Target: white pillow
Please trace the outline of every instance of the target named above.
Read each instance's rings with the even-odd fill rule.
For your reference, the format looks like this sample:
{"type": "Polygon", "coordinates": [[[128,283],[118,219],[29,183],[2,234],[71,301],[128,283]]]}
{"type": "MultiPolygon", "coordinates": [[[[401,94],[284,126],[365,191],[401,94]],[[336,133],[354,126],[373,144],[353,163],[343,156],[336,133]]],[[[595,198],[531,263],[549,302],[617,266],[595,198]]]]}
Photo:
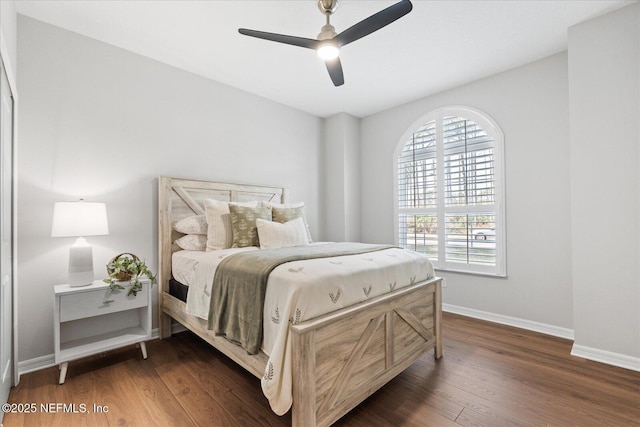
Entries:
{"type": "Polygon", "coordinates": [[[233,238],[229,206],[231,204],[248,207],[257,207],[258,203],[257,201],[239,203],[222,201],[211,199],[204,199],[205,214],[207,223],[207,236],[206,251],[230,248],[233,242],[233,238]]]}
{"type": "Polygon", "coordinates": [[[174,241],[181,249],[188,250],[201,251],[205,251],[206,247],[207,240],[207,236],[203,234],[188,234],[174,241]]]}
{"type": "Polygon", "coordinates": [[[174,230],[184,234],[203,235],[207,235],[207,223],[205,215],[193,215],[184,218],[176,222],[173,226],[174,230]]]}
{"type": "Polygon", "coordinates": [[[307,245],[309,244],[306,229],[303,218],[297,218],[291,221],[284,223],[273,222],[258,218],[256,222],[261,249],[275,248],[307,245]]]}

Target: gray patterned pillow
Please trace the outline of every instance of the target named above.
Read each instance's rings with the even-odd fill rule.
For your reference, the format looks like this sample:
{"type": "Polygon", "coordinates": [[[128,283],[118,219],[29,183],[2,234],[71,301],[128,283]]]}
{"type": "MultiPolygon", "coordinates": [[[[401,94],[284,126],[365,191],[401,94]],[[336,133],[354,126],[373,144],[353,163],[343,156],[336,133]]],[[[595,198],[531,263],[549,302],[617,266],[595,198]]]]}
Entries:
{"type": "Polygon", "coordinates": [[[302,217],[304,217],[304,205],[299,207],[286,208],[274,207],[272,209],[273,221],[283,223],[302,217]]]}
{"type": "Polygon", "coordinates": [[[273,222],[284,223],[294,220],[298,218],[302,218],[304,222],[307,233],[308,242],[312,243],[309,227],[306,220],[305,213],[304,205],[297,207],[289,207],[283,208],[274,206],[272,209],[273,222]]]}
{"type": "Polygon", "coordinates": [[[233,205],[229,206],[233,238],[232,247],[237,248],[252,246],[259,246],[259,241],[256,223],[257,218],[271,221],[272,217],[272,211],[271,207],[264,207],[256,208],[233,205]]]}

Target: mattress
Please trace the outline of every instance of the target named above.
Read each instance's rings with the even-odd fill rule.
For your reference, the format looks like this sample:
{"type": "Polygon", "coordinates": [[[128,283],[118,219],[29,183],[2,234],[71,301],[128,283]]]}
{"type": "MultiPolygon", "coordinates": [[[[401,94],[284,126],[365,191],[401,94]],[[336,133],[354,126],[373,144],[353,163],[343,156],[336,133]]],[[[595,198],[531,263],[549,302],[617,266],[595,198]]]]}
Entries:
{"type": "MultiPolygon", "coordinates": [[[[262,379],[262,388],[274,412],[280,415],[289,410],[292,400],[291,361],[288,328],[289,323],[299,323],[319,316],[434,277],[434,271],[431,263],[424,255],[398,248],[392,248],[370,253],[289,262],[275,268],[270,274],[267,284],[264,309],[262,351],[269,356],[265,375],[262,379]]],[[[209,252],[197,251],[179,251],[172,255],[173,278],[189,287],[186,312],[207,320],[211,296],[211,287],[217,265],[226,257],[242,251],[259,250],[255,247],[218,250],[209,252]]]]}
{"type": "Polygon", "coordinates": [[[175,279],[169,279],[169,294],[173,296],[186,303],[188,290],[188,286],[183,284],[175,279]]]}

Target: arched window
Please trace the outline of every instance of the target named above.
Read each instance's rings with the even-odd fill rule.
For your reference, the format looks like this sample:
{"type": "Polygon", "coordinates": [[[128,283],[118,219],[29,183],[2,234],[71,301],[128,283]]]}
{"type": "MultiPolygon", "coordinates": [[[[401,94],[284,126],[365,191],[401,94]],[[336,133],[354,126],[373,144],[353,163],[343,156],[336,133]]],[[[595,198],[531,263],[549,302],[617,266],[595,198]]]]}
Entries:
{"type": "Polygon", "coordinates": [[[505,253],[504,162],[503,133],[494,121],[479,111],[466,107],[446,107],[427,114],[413,124],[402,137],[395,152],[395,171],[396,243],[400,246],[426,254],[432,261],[436,269],[502,276],[506,276],[505,253]]]}

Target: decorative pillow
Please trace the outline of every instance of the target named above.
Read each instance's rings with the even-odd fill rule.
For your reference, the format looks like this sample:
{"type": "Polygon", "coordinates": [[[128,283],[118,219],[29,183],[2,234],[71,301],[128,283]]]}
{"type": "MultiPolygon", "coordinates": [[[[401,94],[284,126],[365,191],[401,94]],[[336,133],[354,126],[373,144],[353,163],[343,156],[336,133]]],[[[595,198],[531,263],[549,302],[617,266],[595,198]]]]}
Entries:
{"type": "Polygon", "coordinates": [[[232,233],[232,243],[231,247],[235,248],[239,248],[251,246],[260,246],[256,223],[257,218],[271,221],[272,215],[272,211],[271,207],[262,207],[258,208],[234,205],[229,205],[231,221],[232,233]]]}
{"type": "Polygon", "coordinates": [[[231,223],[229,205],[256,207],[258,202],[245,202],[241,203],[221,201],[212,199],[205,199],[204,202],[206,221],[208,226],[207,231],[207,240],[206,251],[231,248],[233,241],[233,236],[231,223]]]}
{"type": "Polygon", "coordinates": [[[182,219],[176,222],[173,226],[174,230],[184,234],[201,235],[207,235],[207,223],[205,215],[193,215],[182,219]]]}
{"type": "Polygon", "coordinates": [[[203,234],[188,234],[178,239],[173,242],[181,248],[185,250],[201,251],[205,251],[206,247],[207,240],[207,236],[203,234]]]}
{"type": "Polygon", "coordinates": [[[273,220],[280,223],[284,223],[292,220],[298,218],[304,218],[305,215],[304,206],[299,207],[291,208],[285,208],[273,207],[272,210],[273,220]]]}
{"type": "Polygon", "coordinates": [[[285,223],[272,222],[257,218],[256,222],[260,245],[261,249],[277,248],[284,247],[307,245],[309,244],[306,229],[303,218],[300,217],[285,223]]]}
{"type": "Polygon", "coordinates": [[[270,202],[266,202],[262,201],[262,206],[271,206],[273,210],[273,216],[272,220],[276,222],[283,223],[290,221],[296,218],[302,218],[304,222],[307,234],[308,244],[313,242],[306,218],[304,206],[304,202],[289,204],[278,204],[270,202]]]}
{"type": "Polygon", "coordinates": [[[304,207],[304,202],[299,202],[287,204],[282,204],[273,202],[265,201],[261,201],[261,207],[265,207],[292,208],[304,207]]]}

